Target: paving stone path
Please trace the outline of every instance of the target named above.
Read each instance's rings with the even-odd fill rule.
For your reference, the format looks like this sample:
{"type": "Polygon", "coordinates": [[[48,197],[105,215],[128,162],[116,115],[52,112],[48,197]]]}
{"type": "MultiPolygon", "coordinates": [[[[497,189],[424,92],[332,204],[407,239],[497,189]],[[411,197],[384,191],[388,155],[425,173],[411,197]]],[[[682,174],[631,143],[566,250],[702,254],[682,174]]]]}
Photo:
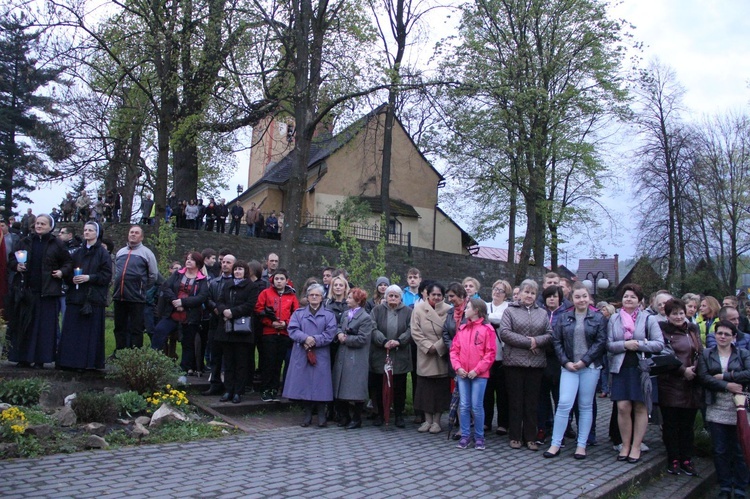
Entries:
{"type": "Polygon", "coordinates": [[[488,435],[486,451],[458,450],[445,432],[437,435],[419,434],[411,423],[404,429],[385,430],[365,424],[362,429],[349,431],[334,426],[323,429],[292,426],[288,417],[283,418],[277,427],[260,430],[256,434],[178,444],[152,445],[0,462],[0,496],[5,498],[32,497],[118,498],[123,497],[328,497],[495,497],[499,496],[539,498],[597,496],[658,460],[663,460],[663,450],[657,428],[650,426],[647,440],[652,449],[638,465],[617,462],[611,444],[605,439],[611,404],[609,399],[597,399],[599,406],[598,424],[600,445],[589,448],[589,457],[582,461],[574,460],[572,442],[556,459],[544,459],[541,452],[509,449],[507,437],[488,435]]]}

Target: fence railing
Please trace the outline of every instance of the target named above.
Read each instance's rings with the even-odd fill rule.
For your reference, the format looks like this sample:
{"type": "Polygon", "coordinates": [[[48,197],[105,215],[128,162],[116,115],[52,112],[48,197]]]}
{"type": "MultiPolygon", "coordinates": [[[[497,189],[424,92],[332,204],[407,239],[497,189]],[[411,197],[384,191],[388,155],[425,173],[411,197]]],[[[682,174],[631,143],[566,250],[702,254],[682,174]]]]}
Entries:
{"type": "MultiPolygon", "coordinates": [[[[304,215],[302,221],[302,227],[327,231],[340,231],[339,222],[338,217],[304,215]]],[[[352,236],[358,239],[372,241],[377,241],[380,239],[381,231],[379,222],[365,225],[359,224],[353,224],[348,227],[348,235],[352,236]]],[[[391,227],[391,229],[388,234],[388,243],[398,245],[407,246],[411,247],[411,232],[403,233],[400,226],[391,227]]]]}

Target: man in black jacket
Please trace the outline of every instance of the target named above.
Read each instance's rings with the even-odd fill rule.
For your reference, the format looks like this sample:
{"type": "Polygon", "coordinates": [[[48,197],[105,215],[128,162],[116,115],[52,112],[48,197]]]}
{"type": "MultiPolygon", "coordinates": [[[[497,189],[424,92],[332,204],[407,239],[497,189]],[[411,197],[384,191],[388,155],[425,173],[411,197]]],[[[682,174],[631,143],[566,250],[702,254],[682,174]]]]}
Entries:
{"type": "Polygon", "coordinates": [[[240,203],[239,199],[232,208],[230,212],[231,218],[229,233],[232,234],[238,235],[243,216],[244,216],[244,210],[240,203]]]}
{"type": "Polygon", "coordinates": [[[224,198],[220,198],[215,210],[216,214],[217,226],[217,232],[221,233],[225,233],[226,218],[229,214],[228,207],[226,206],[224,198]]]}

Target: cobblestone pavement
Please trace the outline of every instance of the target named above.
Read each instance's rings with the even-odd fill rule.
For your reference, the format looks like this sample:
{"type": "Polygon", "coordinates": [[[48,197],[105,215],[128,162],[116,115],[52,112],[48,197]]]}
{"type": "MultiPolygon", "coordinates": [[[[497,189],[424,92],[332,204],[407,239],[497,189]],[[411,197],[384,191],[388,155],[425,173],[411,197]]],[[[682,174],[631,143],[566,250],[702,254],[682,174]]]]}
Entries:
{"type": "Polygon", "coordinates": [[[663,449],[656,427],[650,427],[647,440],[652,449],[638,465],[617,462],[611,445],[606,440],[611,403],[608,399],[597,399],[599,406],[598,424],[600,445],[589,448],[589,459],[578,461],[572,458],[574,448],[571,442],[557,459],[543,459],[542,452],[509,449],[507,437],[488,435],[486,451],[455,449],[455,441],[448,441],[446,432],[437,435],[419,434],[411,422],[406,429],[385,430],[367,425],[359,430],[345,430],[333,426],[325,429],[291,426],[287,416],[277,428],[261,430],[252,435],[179,444],[154,445],[0,462],[0,496],[7,498],[24,497],[225,497],[408,497],[496,497],[501,494],[510,497],[559,497],[596,496],[625,479],[634,476],[651,461],[663,459],[663,449]]]}

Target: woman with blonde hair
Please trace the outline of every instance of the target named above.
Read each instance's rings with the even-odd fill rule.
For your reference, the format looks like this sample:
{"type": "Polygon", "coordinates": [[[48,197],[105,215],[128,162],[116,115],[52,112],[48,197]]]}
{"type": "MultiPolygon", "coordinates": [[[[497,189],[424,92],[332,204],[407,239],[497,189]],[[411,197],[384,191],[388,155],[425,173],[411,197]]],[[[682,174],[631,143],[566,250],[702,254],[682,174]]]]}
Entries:
{"type": "Polygon", "coordinates": [[[706,296],[700,301],[699,314],[696,319],[696,323],[699,327],[701,340],[704,345],[706,344],[706,338],[709,333],[713,333],[719,321],[718,314],[721,307],[717,299],[711,296],[706,296]]]}
{"type": "Polygon", "coordinates": [[[472,277],[467,277],[463,279],[462,284],[466,292],[468,299],[475,298],[480,298],[479,292],[481,285],[478,280],[472,277]]]}

